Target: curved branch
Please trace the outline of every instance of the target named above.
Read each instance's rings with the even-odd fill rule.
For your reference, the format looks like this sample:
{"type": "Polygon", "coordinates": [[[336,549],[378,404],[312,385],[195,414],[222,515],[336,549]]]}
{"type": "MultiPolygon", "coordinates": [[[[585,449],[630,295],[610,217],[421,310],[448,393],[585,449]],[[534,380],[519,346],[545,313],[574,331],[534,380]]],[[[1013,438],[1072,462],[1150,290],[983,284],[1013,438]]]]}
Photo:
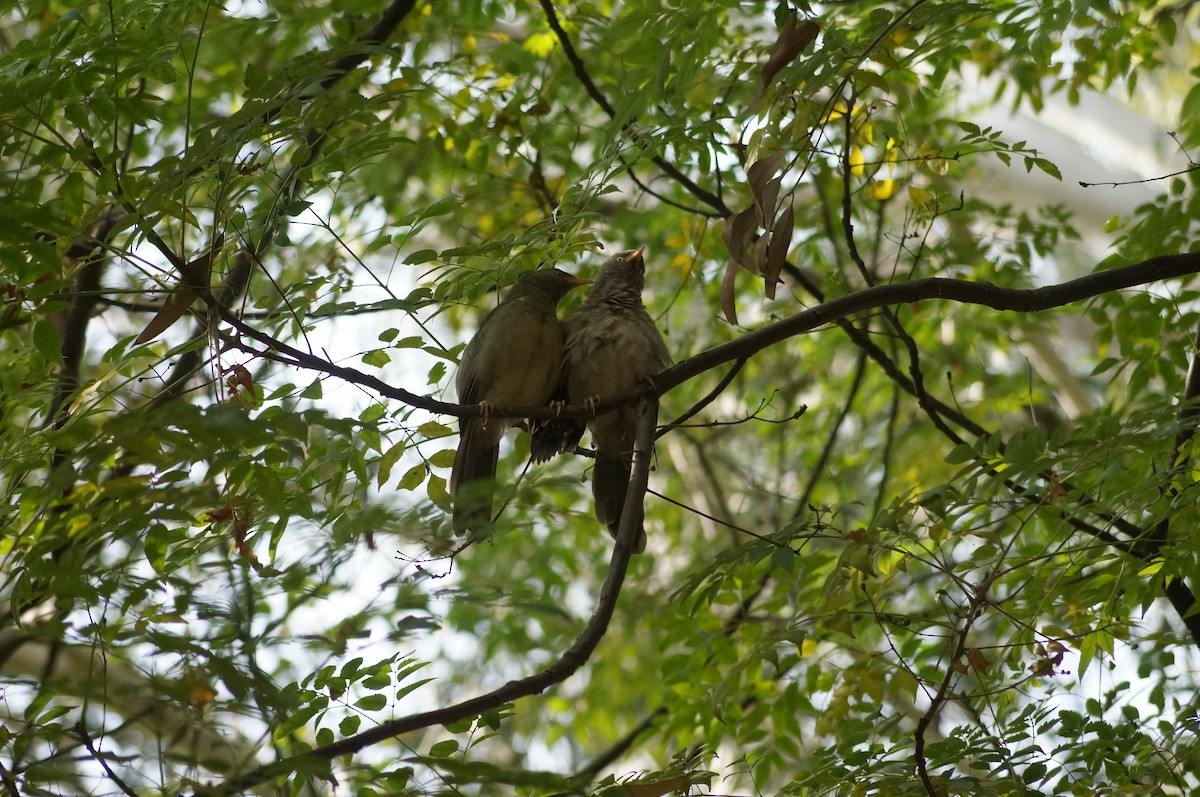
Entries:
{"type": "MultiPolygon", "coordinates": [[[[1066,282],[1033,289],[1004,288],[990,283],[946,278],[929,278],[874,287],[836,298],[754,331],[681,362],[654,377],[654,389],[661,394],[718,365],[749,356],[789,338],[862,312],[892,305],[934,300],[945,300],[990,307],[997,310],[1030,313],[1043,311],[1122,289],[1200,272],[1200,251],[1181,254],[1160,256],[1132,265],[1094,273],[1066,282]]],[[[640,391],[633,391],[621,401],[598,401],[597,411],[602,412],[627,403],[640,391]]]]}
{"type": "MultiPolygon", "coordinates": [[[[830,323],[838,323],[856,314],[892,305],[941,300],[985,306],[1002,311],[1039,312],[1102,295],[1109,292],[1168,279],[1200,273],[1200,252],[1155,257],[1136,264],[1095,273],[1067,282],[1034,289],[1005,288],[989,283],[946,278],[929,278],[874,287],[836,298],[765,326],[686,359],[654,376],[652,382],[631,390],[601,398],[592,408],[581,405],[566,406],[557,412],[548,406],[497,406],[488,408],[490,417],[546,419],[561,417],[586,417],[633,404],[640,397],[651,394],[661,395],[701,374],[726,363],[746,359],[778,343],[830,323]]],[[[419,409],[459,417],[479,417],[480,407],[446,402],[398,388],[370,374],[303,352],[249,326],[207,294],[204,299],[235,329],[288,359],[295,366],[342,378],[375,391],[382,397],[397,400],[419,409]]],[[[968,428],[973,434],[982,435],[986,431],[976,425],[968,428]]],[[[229,344],[246,352],[244,345],[233,339],[229,344]]]]}
{"type": "MultiPolygon", "coordinates": [[[[99,297],[98,293],[103,273],[108,263],[108,243],[120,219],[120,213],[110,208],[102,216],[97,228],[91,236],[76,242],[70,248],[66,256],[80,263],[69,309],[64,315],[61,336],[63,363],[45,418],[45,426],[61,427],[68,418],[62,407],[77,388],[86,345],[88,328],[99,297]]],[[[63,455],[56,451],[55,460],[63,455]]]]}
{"type": "MultiPolygon", "coordinates": [[[[574,48],[567,33],[560,22],[551,0],[539,0],[549,25],[559,41],[576,77],[594,102],[612,119],[616,119],[617,115],[614,108],[592,80],[582,60],[574,48]]],[[[650,155],[651,161],[695,197],[716,211],[722,217],[730,215],[731,210],[720,197],[701,187],[675,166],[658,155],[650,155]]],[[[633,129],[633,119],[622,124],[622,130],[629,133],[635,142],[641,138],[633,129]]]]}
{"type": "Polygon", "coordinates": [[[300,761],[314,758],[328,760],[356,752],[384,740],[420,729],[457,722],[497,708],[518,699],[540,693],[565,680],[585,664],[605,634],[614,611],[633,551],[643,513],[627,511],[635,501],[640,505],[647,488],[651,452],[657,417],[657,402],[652,395],[639,403],[631,476],[626,498],[626,504],[609,568],[594,611],[581,633],[556,662],[531,676],[510,682],[491,692],[442,708],[414,714],[384,723],[367,731],[296,756],[292,756],[258,768],[215,787],[197,789],[195,794],[214,797],[239,792],[280,776],[292,773],[300,761]]]}
{"type": "MultiPolygon", "coordinates": [[[[357,38],[356,44],[367,48],[384,44],[391,34],[416,6],[418,0],[394,0],[371,27],[357,38]]],[[[327,90],[336,84],[348,73],[367,60],[373,54],[367,49],[341,57],[331,65],[331,72],[321,83],[322,88],[327,90]]]]}

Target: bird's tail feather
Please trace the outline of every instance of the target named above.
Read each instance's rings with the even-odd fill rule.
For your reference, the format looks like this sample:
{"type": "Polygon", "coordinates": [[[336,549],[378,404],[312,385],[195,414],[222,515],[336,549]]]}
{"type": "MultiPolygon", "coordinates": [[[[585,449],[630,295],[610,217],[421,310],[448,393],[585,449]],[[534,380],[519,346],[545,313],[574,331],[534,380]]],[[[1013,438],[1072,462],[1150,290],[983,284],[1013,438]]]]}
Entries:
{"type": "Polygon", "coordinates": [[[451,491],[454,496],[453,526],[455,534],[462,535],[469,531],[476,532],[490,524],[500,443],[491,443],[490,436],[470,423],[463,431],[455,457],[451,478],[451,491]]]}
{"type": "MultiPolygon", "coordinates": [[[[593,475],[593,490],[596,517],[602,523],[606,524],[610,535],[616,540],[630,478],[631,462],[623,455],[597,452],[597,457],[593,475]]],[[[635,552],[640,553],[644,551],[646,546],[646,536],[641,516],[638,518],[639,530],[634,546],[635,552]]],[[[639,504],[635,509],[640,514],[642,510],[639,504]]]]}
{"type": "Polygon", "coordinates": [[[536,464],[548,461],[558,454],[572,450],[577,446],[582,436],[585,426],[581,419],[561,418],[535,422],[532,426],[530,445],[531,457],[536,464]]]}

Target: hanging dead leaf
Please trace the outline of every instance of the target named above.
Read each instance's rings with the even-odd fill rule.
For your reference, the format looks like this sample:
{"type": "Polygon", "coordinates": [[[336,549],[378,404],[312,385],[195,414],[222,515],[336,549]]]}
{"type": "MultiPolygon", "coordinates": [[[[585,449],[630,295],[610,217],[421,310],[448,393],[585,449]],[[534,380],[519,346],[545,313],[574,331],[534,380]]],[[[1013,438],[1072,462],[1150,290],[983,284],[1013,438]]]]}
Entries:
{"type": "Polygon", "coordinates": [[[175,324],[187,311],[202,291],[207,291],[210,285],[213,255],[220,250],[224,240],[222,235],[214,242],[214,246],[203,255],[180,267],[180,278],[179,287],[172,293],[164,304],[134,341],[136,346],[152,340],[175,324]]]}
{"type": "Polygon", "coordinates": [[[784,160],[784,152],[778,152],[771,155],[761,158],[747,169],[747,181],[750,187],[752,195],[757,200],[763,196],[768,182],[774,178],[784,160]]]}
{"type": "Polygon", "coordinates": [[[967,648],[966,655],[971,668],[978,672],[983,673],[988,671],[991,667],[991,663],[979,648],[967,648]]]}
{"type": "Polygon", "coordinates": [[[776,299],[776,290],[780,275],[787,261],[787,255],[793,235],[794,219],[794,209],[789,203],[774,224],[767,251],[765,267],[763,273],[766,297],[772,300],[776,299]]]}
{"type": "Polygon", "coordinates": [[[785,22],[775,42],[770,56],[764,66],[760,81],[759,97],[765,93],[777,74],[804,52],[815,39],[820,31],[820,25],[814,20],[807,20],[799,24],[794,16],[789,15],[785,22]]]}
{"type": "Polygon", "coordinates": [[[218,523],[227,522],[233,519],[235,515],[235,511],[232,506],[228,505],[209,510],[204,514],[209,522],[218,523]]]}
{"type": "Polygon", "coordinates": [[[1052,473],[1048,493],[1049,497],[1053,499],[1062,497],[1067,495],[1068,491],[1062,484],[1055,473],[1052,473]]]}
{"type": "Polygon", "coordinates": [[[766,268],[767,256],[767,252],[769,244],[769,238],[765,235],[761,235],[755,242],[751,252],[751,262],[747,265],[755,275],[759,275],[763,274],[766,268]]]}
{"type": "Polygon", "coordinates": [[[226,385],[231,391],[235,392],[240,388],[253,392],[253,378],[249,371],[243,366],[239,364],[231,367],[226,371],[226,385]]]}
{"type": "Polygon", "coordinates": [[[730,324],[738,325],[734,296],[736,275],[739,268],[738,262],[731,258],[727,263],[720,290],[720,302],[724,315],[730,324]]]}
{"type": "Polygon", "coordinates": [[[722,234],[723,240],[734,262],[743,265],[752,270],[747,252],[757,229],[755,208],[749,208],[730,216],[725,220],[722,234]]]}
{"type": "Polygon", "coordinates": [[[775,208],[781,188],[781,178],[777,177],[766,182],[762,189],[761,194],[755,196],[754,205],[757,212],[757,220],[760,226],[770,232],[775,216],[775,208]]]}
{"type": "Polygon", "coordinates": [[[135,340],[135,344],[139,345],[150,341],[172,326],[185,314],[199,294],[193,289],[182,288],[169,295],[165,303],[145,327],[135,340]]]}

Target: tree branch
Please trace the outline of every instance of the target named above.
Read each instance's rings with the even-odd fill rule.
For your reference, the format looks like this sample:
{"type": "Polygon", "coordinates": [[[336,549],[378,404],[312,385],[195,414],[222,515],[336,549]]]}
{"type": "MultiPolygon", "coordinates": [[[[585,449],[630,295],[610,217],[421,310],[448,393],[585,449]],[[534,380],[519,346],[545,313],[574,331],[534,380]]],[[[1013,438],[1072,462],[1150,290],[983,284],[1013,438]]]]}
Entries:
{"type": "MultiPolygon", "coordinates": [[[[1044,311],[1125,288],[1200,273],[1200,252],[1155,257],[1137,264],[1099,272],[1066,282],[1034,289],[1005,288],[989,283],[946,278],[931,278],[878,286],[842,296],[765,326],[686,359],[656,375],[651,382],[631,390],[601,398],[593,407],[572,404],[558,411],[547,406],[490,406],[489,417],[547,419],[562,417],[587,417],[630,405],[646,394],[661,395],[701,374],[726,363],[746,359],[782,341],[863,312],[893,305],[939,300],[986,306],[998,310],[1030,313],[1044,311]]],[[[458,417],[480,417],[479,406],[453,404],[395,387],[374,376],[301,351],[251,327],[207,295],[206,301],[215,306],[222,319],[242,333],[289,359],[292,365],[344,379],[375,391],[378,395],[433,412],[458,417]]],[[[963,418],[972,434],[985,435],[985,430],[963,418]]],[[[228,342],[240,350],[257,353],[234,339],[228,342]]]]}
{"type": "Polygon", "coordinates": [[[633,551],[642,513],[628,511],[636,502],[640,504],[646,492],[653,439],[657,417],[657,402],[652,395],[639,402],[632,468],[626,503],[607,575],[598,598],[596,608],[578,637],[556,662],[531,676],[510,682],[491,692],[440,709],[414,714],[384,723],[367,731],[297,756],[292,756],[258,768],[215,787],[197,789],[194,794],[214,797],[236,793],[294,771],[298,762],[315,758],[329,760],[359,751],[378,742],[420,729],[457,722],[497,708],[518,699],[540,693],[568,678],[587,662],[606,632],[614,611],[633,551]]]}
{"type": "MultiPolygon", "coordinates": [[[[72,245],[67,255],[80,263],[70,307],[66,313],[61,334],[61,345],[63,364],[45,419],[45,424],[60,427],[68,418],[62,407],[77,387],[87,339],[87,330],[99,297],[98,291],[107,261],[107,244],[122,214],[111,208],[103,214],[93,235],[72,245]]],[[[55,452],[56,463],[63,454],[55,452]]]]}
{"type": "MultiPolygon", "coordinates": [[[[273,240],[278,218],[268,222],[257,244],[245,241],[222,286],[220,297],[222,307],[230,307],[246,290],[255,264],[259,263],[268,243],[273,240]]],[[[152,409],[177,398],[186,391],[187,384],[204,363],[203,351],[193,349],[181,355],[165,382],[163,389],[150,404],[152,409]]],[[[417,5],[418,0],[394,0],[373,25],[355,41],[360,45],[379,45],[384,43],[417,5]]],[[[291,195],[296,189],[296,176],[302,168],[314,161],[329,130],[321,132],[309,127],[303,137],[310,153],[304,164],[294,164],[279,181],[276,190],[277,196],[291,195]]],[[[320,82],[323,89],[328,90],[342,80],[349,72],[368,59],[371,53],[365,49],[339,58],[331,66],[331,73],[320,82]]],[[[204,334],[204,326],[202,322],[194,334],[204,334]]],[[[163,253],[178,267],[169,250],[163,253]]]]}
{"type": "MultiPolygon", "coordinates": [[[[411,12],[417,4],[418,0],[393,0],[374,25],[358,37],[356,44],[367,48],[384,44],[398,26],[411,12]]],[[[321,83],[322,88],[327,90],[332,87],[348,73],[367,60],[371,54],[368,50],[347,54],[333,63],[331,72],[321,83]]]]}
{"type": "MultiPolygon", "coordinates": [[[[592,80],[582,60],[574,48],[568,35],[561,25],[551,0],[539,0],[549,25],[559,41],[576,77],[594,102],[611,118],[615,120],[617,116],[615,109],[592,80]]],[[[652,162],[699,200],[713,209],[722,217],[730,215],[731,211],[721,198],[701,187],[675,166],[658,155],[651,154],[650,158],[652,162]]],[[[634,123],[632,119],[622,124],[622,131],[629,133],[632,140],[638,141],[642,138],[632,129],[634,123]]]]}

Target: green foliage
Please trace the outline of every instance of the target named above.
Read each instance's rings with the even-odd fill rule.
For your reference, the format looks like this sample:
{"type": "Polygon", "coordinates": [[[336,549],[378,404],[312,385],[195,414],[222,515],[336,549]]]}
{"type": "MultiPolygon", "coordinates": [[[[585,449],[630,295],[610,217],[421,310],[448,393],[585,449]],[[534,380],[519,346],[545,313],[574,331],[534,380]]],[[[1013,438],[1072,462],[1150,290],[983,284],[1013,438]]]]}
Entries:
{"type": "Polygon", "coordinates": [[[931,298],[848,316],[764,348],[749,332],[863,288],[935,277],[1026,289],[1163,256],[1200,252],[1198,173],[1181,156],[1145,185],[1055,161],[1048,132],[1013,132],[1020,120],[1077,113],[1086,100],[1148,92],[1179,115],[1166,141],[1194,154],[1200,135],[1194,8],[1153,2],[574,3],[292,3],[115,2],[79,6],[39,0],[0,15],[0,563],[0,784],[15,793],[518,794],[1172,794],[1200,790],[1196,683],[1199,508],[1195,466],[1197,293],[1189,280],[1157,281],[1036,314],[931,298]],[[586,660],[573,658],[609,571],[613,543],[592,518],[589,457],[568,455],[526,470],[528,435],[511,433],[500,452],[496,521],[486,541],[453,537],[448,479],[456,442],[453,377],[464,339],[520,271],[550,263],[589,277],[605,252],[647,246],[646,302],[678,362],[728,344],[746,347],[664,392],[647,510],[648,554],[633,559],[606,632],[586,660]],[[492,692],[562,661],[562,676],[515,699],[492,692]],[[1121,192],[1126,208],[1076,213],[1074,192],[1121,192]]]}

